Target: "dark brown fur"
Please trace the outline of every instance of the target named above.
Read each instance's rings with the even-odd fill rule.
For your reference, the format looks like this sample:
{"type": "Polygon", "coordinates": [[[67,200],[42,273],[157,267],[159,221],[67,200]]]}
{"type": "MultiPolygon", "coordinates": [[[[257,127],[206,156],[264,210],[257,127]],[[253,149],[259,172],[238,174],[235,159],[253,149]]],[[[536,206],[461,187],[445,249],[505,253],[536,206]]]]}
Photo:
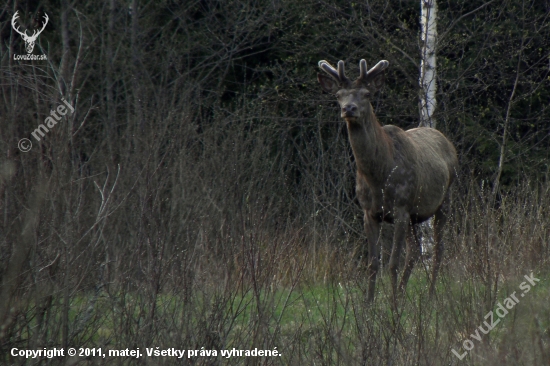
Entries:
{"type": "Polygon", "coordinates": [[[374,299],[376,277],[379,267],[378,245],[381,221],[385,221],[395,224],[393,243],[389,265],[392,278],[392,286],[396,291],[399,256],[407,236],[409,236],[405,266],[399,286],[404,289],[414,265],[420,254],[415,225],[434,216],[434,253],[432,273],[431,292],[433,292],[442,254],[442,229],[446,220],[447,194],[458,166],[458,162],[455,148],[441,132],[431,128],[416,128],[405,131],[398,127],[391,125],[381,126],[377,120],[368,97],[383,85],[383,71],[389,63],[383,60],[366,73],[366,65],[362,59],[360,65],[361,73],[360,78],[352,83],[344,75],[343,61],[339,61],[338,71],[324,61],[320,61],[320,67],[332,77],[319,73],[318,78],[324,90],[337,95],[343,117],[347,124],[348,132],[357,167],[356,192],[365,216],[364,222],[369,246],[369,283],[368,300],[374,299]]]}

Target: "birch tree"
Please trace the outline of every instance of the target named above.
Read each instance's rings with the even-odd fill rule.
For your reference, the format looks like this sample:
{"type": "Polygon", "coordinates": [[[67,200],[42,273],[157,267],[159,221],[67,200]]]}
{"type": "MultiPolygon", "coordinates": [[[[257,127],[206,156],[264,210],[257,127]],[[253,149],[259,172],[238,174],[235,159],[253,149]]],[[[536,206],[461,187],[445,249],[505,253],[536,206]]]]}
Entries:
{"type": "Polygon", "coordinates": [[[419,108],[420,110],[420,121],[419,126],[436,128],[436,122],[433,115],[436,106],[436,53],[437,31],[437,5],[436,0],[421,0],[421,16],[420,20],[421,26],[421,53],[420,76],[419,80],[420,92],[419,108]]]}
{"type": "MultiPolygon", "coordinates": [[[[437,5],[436,0],[421,0],[421,14],[420,18],[421,30],[421,57],[419,82],[420,90],[419,106],[420,118],[419,127],[436,128],[436,122],[433,115],[436,105],[436,91],[437,87],[436,80],[436,52],[437,30],[437,5]]],[[[423,252],[433,247],[433,220],[431,219],[421,224],[421,229],[419,230],[421,247],[423,252]]]]}

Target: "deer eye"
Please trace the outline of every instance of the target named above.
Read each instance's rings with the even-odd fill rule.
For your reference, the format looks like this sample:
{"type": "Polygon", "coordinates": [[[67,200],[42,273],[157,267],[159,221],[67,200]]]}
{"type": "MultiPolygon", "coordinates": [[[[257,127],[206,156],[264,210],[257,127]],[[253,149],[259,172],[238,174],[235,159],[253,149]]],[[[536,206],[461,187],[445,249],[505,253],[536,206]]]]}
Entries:
{"type": "Polygon", "coordinates": [[[370,97],[370,91],[366,90],[362,90],[361,92],[362,96],[366,98],[370,97]]]}

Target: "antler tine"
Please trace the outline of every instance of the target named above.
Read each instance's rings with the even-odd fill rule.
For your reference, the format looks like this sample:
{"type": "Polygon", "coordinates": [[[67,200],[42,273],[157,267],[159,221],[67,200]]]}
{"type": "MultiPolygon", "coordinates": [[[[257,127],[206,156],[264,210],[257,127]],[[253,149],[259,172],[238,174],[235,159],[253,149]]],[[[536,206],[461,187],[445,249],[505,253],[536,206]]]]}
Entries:
{"type": "Polygon", "coordinates": [[[340,60],[338,63],[337,69],[336,69],[326,61],[325,60],[321,60],[320,62],[319,60],[319,67],[342,85],[351,83],[350,82],[349,80],[345,75],[344,61],[340,60]]]}
{"type": "MultiPolygon", "coordinates": [[[[389,66],[389,62],[386,60],[381,60],[365,74],[368,75],[373,73],[377,73],[383,70],[389,66]]],[[[366,62],[365,64],[365,70],[366,68],[366,62]]]]}
{"type": "Polygon", "coordinates": [[[339,79],[341,82],[345,82],[349,81],[347,77],[345,76],[345,72],[344,61],[340,60],[338,63],[338,73],[339,79]]]}
{"type": "Polygon", "coordinates": [[[361,80],[365,78],[367,74],[367,64],[365,59],[361,59],[359,63],[360,73],[360,74],[358,79],[361,80]]]}
{"type": "Polygon", "coordinates": [[[318,66],[324,71],[336,80],[339,81],[339,75],[337,70],[325,60],[321,60],[320,62],[319,60],[318,66]]]}

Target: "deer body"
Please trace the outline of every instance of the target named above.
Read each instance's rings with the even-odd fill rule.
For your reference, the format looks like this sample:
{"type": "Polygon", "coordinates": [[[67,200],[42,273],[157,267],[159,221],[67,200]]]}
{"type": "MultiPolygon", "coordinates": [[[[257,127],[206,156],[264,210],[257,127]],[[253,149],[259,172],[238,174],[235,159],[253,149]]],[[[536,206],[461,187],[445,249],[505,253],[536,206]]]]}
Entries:
{"type": "Polygon", "coordinates": [[[455,148],[439,131],[429,128],[416,128],[405,131],[398,127],[390,125],[381,126],[377,120],[369,100],[369,95],[383,85],[383,71],[388,65],[388,61],[381,61],[367,73],[365,60],[360,61],[360,77],[352,83],[344,76],[343,61],[338,62],[338,71],[325,61],[319,62],[320,66],[329,76],[319,74],[318,78],[324,90],[337,95],[341,110],[341,114],[346,122],[350,141],[357,167],[356,188],[357,196],[365,215],[364,221],[369,247],[369,286],[368,299],[373,300],[376,280],[379,264],[378,242],[381,222],[386,221],[395,225],[392,249],[389,264],[394,292],[397,286],[397,275],[399,256],[408,236],[407,254],[404,271],[401,279],[400,288],[405,287],[413,267],[420,253],[419,243],[416,237],[416,225],[434,216],[434,237],[435,243],[431,290],[433,292],[442,252],[441,231],[446,219],[446,202],[448,189],[452,182],[458,163],[455,148]]]}

